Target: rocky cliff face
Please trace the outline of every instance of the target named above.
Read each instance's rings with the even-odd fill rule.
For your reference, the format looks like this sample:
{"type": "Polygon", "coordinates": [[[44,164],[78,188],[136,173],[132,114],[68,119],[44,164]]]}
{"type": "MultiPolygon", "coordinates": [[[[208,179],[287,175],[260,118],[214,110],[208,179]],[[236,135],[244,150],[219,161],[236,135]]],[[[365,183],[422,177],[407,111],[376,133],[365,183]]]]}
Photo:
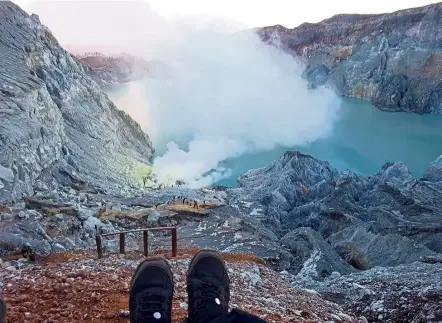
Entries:
{"type": "Polygon", "coordinates": [[[389,14],[373,15],[338,15],[316,24],[305,23],[293,29],[276,26],[262,28],[257,31],[263,41],[279,47],[297,57],[306,64],[304,75],[312,87],[328,84],[335,89],[340,95],[359,98],[370,101],[382,110],[442,114],[442,108],[442,31],[440,27],[442,23],[442,4],[438,3],[424,7],[405,10],[389,14]]]}
{"type": "Polygon", "coordinates": [[[32,195],[36,186],[47,188],[55,187],[57,183],[86,188],[98,187],[104,190],[113,190],[133,184],[131,176],[131,167],[140,163],[147,163],[152,156],[153,150],[150,140],[137,123],[126,114],[116,108],[93,80],[87,76],[82,65],[61,47],[48,29],[41,24],[37,16],[30,16],[13,3],[1,1],[0,6],[0,50],[2,61],[0,68],[0,202],[8,202],[16,200],[25,195],[32,195]]]}

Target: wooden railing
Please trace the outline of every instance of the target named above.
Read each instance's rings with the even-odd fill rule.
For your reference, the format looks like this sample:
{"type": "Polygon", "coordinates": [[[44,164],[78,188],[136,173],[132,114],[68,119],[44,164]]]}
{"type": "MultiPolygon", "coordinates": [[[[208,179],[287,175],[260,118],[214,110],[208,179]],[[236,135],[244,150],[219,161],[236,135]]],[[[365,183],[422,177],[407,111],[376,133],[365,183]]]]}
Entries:
{"type": "Polygon", "coordinates": [[[98,258],[103,258],[102,237],[116,235],[120,235],[120,254],[125,254],[125,234],[128,233],[139,232],[143,232],[143,240],[144,254],[147,258],[148,254],[148,231],[171,231],[172,241],[172,257],[176,257],[177,249],[177,231],[175,227],[160,227],[156,228],[149,228],[132,230],[96,235],[96,242],[97,248],[98,258]]]}

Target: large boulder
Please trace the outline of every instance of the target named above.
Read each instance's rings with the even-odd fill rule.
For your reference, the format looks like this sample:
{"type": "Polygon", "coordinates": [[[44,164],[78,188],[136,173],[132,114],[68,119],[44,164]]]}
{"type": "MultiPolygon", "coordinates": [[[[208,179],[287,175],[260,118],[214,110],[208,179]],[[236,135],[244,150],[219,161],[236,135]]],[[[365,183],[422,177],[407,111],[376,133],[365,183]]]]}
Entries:
{"type": "Polygon", "coordinates": [[[349,253],[361,253],[365,256],[368,267],[375,266],[395,266],[402,264],[411,263],[415,261],[419,261],[422,257],[437,255],[425,246],[398,234],[375,234],[366,230],[363,226],[357,225],[345,229],[332,235],[329,239],[330,243],[344,254],[349,253]],[[353,246],[354,250],[344,250],[350,246],[353,246]]]}
{"type": "Polygon", "coordinates": [[[322,237],[319,233],[308,227],[303,227],[292,231],[286,235],[281,240],[281,244],[286,247],[293,257],[290,266],[290,271],[304,277],[321,280],[328,276],[333,272],[337,272],[341,274],[347,274],[354,271],[352,267],[346,263],[326,241],[322,237]]]}

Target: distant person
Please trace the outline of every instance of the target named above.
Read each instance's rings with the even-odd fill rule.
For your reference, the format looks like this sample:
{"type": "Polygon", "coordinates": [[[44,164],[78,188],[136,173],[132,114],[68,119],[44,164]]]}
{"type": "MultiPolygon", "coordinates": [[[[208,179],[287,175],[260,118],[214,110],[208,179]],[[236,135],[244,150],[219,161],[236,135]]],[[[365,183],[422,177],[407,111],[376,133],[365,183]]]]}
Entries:
{"type": "MultiPolygon", "coordinates": [[[[255,316],[235,308],[229,313],[230,289],[230,282],[225,264],[218,251],[202,250],[195,255],[190,263],[187,275],[188,313],[187,323],[265,323],[265,321],[255,316]]],[[[172,304],[174,289],[172,271],[167,261],[162,258],[148,258],[139,264],[132,278],[129,299],[130,323],[160,322],[167,323],[172,322],[172,304]]]]}
{"type": "Polygon", "coordinates": [[[31,246],[26,244],[22,246],[21,251],[22,257],[27,259],[31,261],[35,261],[35,256],[34,252],[31,247],[31,246]]]}
{"type": "Polygon", "coordinates": [[[194,203],[193,207],[198,209],[198,205],[197,201],[194,201],[194,203]]]}

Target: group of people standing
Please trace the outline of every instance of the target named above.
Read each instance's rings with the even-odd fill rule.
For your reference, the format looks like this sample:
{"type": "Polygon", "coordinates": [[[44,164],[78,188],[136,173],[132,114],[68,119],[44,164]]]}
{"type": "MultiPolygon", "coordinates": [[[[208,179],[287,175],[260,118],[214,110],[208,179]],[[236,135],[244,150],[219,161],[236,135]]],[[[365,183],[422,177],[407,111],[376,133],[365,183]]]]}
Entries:
{"type": "MultiPolygon", "coordinates": [[[[194,200],[193,201],[188,199],[188,198],[181,196],[177,196],[179,197],[174,197],[174,202],[176,201],[180,201],[183,203],[181,204],[186,204],[192,206],[193,204],[193,207],[198,209],[199,207],[198,201],[194,200]]],[[[204,206],[206,204],[204,200],[203,203],[204,206]]]]}
{"type": "MultiPolygon", "coordinates": [[[[187,198],[183,196],[174,196],[172,202],[168,201],[164,204],[169,204],[173,203],[173,204],[181,202],[184,206],[185,205],[194,206],[192,207],[198,209],[201,204],[201,203],[196,200],[190,200],[187,198]]],[[[156,210],[162,203],[156,203],[155,206],[156,210]]],[[[202,204],[203,205],[207,204],[206,203],[205,199],[202,204]]]]}

